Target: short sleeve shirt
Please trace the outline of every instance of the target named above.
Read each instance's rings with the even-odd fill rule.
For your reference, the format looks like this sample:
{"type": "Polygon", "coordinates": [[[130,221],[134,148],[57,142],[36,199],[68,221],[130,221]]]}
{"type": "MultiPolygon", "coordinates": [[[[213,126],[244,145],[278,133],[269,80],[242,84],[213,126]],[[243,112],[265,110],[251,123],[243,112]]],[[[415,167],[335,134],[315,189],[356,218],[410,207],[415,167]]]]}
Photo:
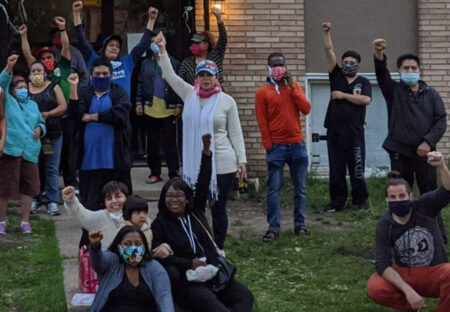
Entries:
{"type": "MultiPolygon", "coordinates": [[[[349,135],[357,136],[364,133],[364,128],[366,109],[366,105],[357,105],[346,100],[334,100],[330,98],[324,124],[324,128],[349,135]]],[[[335,91],[340,91],[346,93],[353,94],[355,89],[361,89],[361,95],[372,97],[371,90],[371,86],[369,80],[363,77],[359,76],[350,84],[348,82],[340,67],[336,65],[331,73],[329,73],[330,88],[330,92],[335,91]]]]}

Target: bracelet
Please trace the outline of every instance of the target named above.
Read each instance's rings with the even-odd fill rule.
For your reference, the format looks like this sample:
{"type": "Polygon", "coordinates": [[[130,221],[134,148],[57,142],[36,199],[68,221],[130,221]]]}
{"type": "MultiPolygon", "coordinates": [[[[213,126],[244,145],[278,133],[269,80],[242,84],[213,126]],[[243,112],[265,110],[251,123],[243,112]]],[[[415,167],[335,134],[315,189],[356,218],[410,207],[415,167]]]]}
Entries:
{"type": "Polygon", "coordinates": [[[63,32],[67,30],[65,29],[61,29],[63,30],[59,29],[59,32],[63,32]]]}

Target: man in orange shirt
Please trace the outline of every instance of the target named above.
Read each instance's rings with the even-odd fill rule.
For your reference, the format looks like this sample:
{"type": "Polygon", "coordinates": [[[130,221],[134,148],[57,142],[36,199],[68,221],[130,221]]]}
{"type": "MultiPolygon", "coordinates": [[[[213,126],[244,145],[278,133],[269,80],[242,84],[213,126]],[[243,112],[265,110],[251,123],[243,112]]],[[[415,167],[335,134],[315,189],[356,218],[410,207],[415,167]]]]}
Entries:
{"type": "Polygon", "coordinates": [[[263,237],[263,241],[273,241],[279,237],[280,227],[280,193],[283,177],[283,171],[285,163],[289,165],[291,179],[294,186],[294,231],[296,235],[309,235],[305,225],[306,213],[306,183],[308,160],[300,119],[300,112],[305,115],[309,113],[311,106],[300,86],[287,71],[284,56],[280,53],[272,53],[268,58],[269,72],[268,83],[258,89],[255,95],[255,111],[264,147],[267,153],[266,157],[269,177],[267,183],[267,219],[269,226],[268,230],[263,237]]]}

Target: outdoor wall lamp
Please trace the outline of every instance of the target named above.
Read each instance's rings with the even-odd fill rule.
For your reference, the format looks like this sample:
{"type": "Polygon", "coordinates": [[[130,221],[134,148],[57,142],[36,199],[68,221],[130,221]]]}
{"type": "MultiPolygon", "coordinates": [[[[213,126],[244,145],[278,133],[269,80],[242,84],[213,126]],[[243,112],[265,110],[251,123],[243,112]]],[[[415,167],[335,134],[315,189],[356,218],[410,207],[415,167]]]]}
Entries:
{"type": "Polygon", "coordinates": [[[211,7],[220,10],[221,14],[224,14],[225,12],[225,0],[210,0],[211,2],[211,7]]]}

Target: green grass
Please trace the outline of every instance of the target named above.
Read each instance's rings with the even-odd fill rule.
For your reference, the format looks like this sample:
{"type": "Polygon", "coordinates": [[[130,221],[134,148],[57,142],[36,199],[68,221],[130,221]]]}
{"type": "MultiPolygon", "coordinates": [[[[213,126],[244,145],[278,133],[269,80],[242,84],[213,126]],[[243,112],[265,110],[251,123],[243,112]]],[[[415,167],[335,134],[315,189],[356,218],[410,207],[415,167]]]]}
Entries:
{"type": "Polygon", "coordinates": [[[9,209],[8,216],[8,235],[0,238],[0,311],[24,311],[28,312],[39,311],[66,311],[65,296],[63,282],[62,263],[57,243],[53,221],[40,219],[32,215],[31,222],[33,229],[33,235],[22,235],[19,230],[20,220],[14,209],[9,209]]]}
{"type": "MultiPolygon", "coordinates": [[[[238,267],[237,279],[250,288],[255,297],[256,306],[255,311],[270,311],[291,312],[306,311],[310,312],[337,311],[386,311],[387,309],[376,304],[367,298],[365,291],[367,279],[376,271],[370,259],[374,259],[375,233],[376,222],[386,208],[384,188],[385,179],[371,178],[367,180],[370,196],[371,208],[368,212],[349,209],[331,215],[322,213],[322,206],[328,203],[328,181],[309,176],[308,185],[308,212],[315,214],[309,228],[313,234],[308,237],[295,237],[291,230],[282,231],[279,241],[267,244],[258,239],[252,239],[243,232],[240,238],[229,238],[226,247],[229,257],[238,267]]],[[[292,186],[286,180],[282,202],[286,209],[292,206],[292,186]]],[[[436,307],[436,300],[427,299],[427,312],[436,307]]],[[[443,211],[444,223],[449,224],[450,216],[448,211],[443,211]]],[[[252,198],[259,201],[264,200],[264,194],[252,194],[252,198]]]]}

